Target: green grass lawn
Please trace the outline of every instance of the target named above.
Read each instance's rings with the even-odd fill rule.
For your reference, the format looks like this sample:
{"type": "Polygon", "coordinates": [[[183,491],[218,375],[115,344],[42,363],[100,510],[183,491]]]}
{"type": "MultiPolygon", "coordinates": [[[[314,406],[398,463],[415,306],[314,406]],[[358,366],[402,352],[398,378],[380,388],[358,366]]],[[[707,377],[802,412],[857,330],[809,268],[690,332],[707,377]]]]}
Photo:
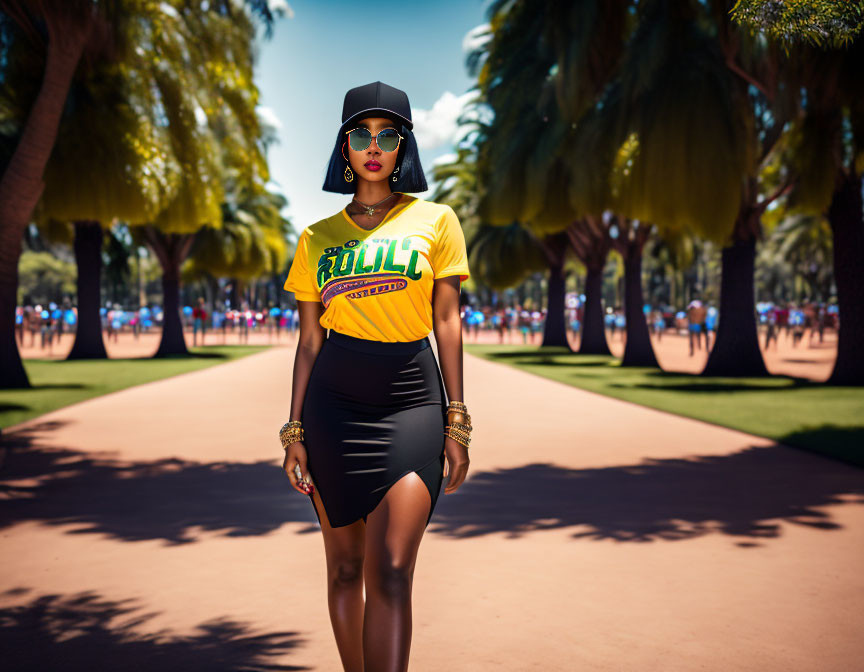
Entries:
{"type": "Polygon", "coordinates": [[[190,356],[153,359],[145,358],[70,361],[29,359],[23,362],[33,388],[16,390],[0,390],[0,427],[6,428],[62,407],[119,390],[232,361],[267,349],[272,346],[207,346],[190,348],[190,356]]]}
{"type": "Polygon", "coordinates": [[[864,467],[864,388],[834,387],[801,379],[779,376],[764,378],[708,378],[682,373],[667,373],[656,369],[621,367],[614,357],[573,354],[562,347],[546,348],[523,346],[465,344],[465,352],[586,390],[653,408],[770,438],[789,445],[820,453],[864,467]]]}

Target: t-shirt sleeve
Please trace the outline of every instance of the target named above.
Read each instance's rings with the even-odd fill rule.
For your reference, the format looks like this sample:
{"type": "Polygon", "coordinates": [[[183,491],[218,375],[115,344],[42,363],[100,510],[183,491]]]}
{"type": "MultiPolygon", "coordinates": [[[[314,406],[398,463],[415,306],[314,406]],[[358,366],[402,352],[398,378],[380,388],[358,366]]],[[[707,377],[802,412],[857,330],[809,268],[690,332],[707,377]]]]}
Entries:
{"type": "Polygon", "coordinates": [[[436,238],[430,260],[433,271],[433,278],[437,278],[455,275],[460,275],[460,282],[464,282],[470,277],[464,233],[455,211],[449,205],[445,205],[443,214],[439,218],[436,224],[437,229],[436,238]]]}
{"type": "Polygon", "coordinates": [[[298,241],[293,261],[286,280],[283,289],[294,293],[296,299],[306,301],[320,301],[320,293],[316,284],[314,276],[310,273],[308,261],[309,257],[308,247],[309,243],[309,236],[308,229],[304,229],[298,241]]]}

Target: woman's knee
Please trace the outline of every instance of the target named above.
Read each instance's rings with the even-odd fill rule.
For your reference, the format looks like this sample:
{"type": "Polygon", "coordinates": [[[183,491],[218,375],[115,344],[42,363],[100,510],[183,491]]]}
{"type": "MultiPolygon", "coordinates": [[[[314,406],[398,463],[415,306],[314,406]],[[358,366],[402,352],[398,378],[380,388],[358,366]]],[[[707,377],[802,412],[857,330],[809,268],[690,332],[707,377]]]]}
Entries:
{"type": "Polygon", "coordinates": [[[367,582],[367,591],[371,588],[384,598],[394,603],[404,601],[410,598],[413,579],[414,567],[413,563],[392,560],[388,562],[379,562],[372,568],[373,582],[367,582]]]}
{"type": "Polygon", "coordinates": [[[328,573],[331,583],[335,586],[352,586],[362,581],[364,560],[362,556],[342,556],[332,560],[328,565],[328,573]]]}

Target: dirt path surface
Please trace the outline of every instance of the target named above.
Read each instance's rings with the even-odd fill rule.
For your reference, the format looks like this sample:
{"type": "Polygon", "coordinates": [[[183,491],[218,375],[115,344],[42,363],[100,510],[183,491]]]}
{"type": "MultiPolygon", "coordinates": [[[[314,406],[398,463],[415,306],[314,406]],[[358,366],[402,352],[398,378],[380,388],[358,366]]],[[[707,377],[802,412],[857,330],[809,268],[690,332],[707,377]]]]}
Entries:
{"type": "MultiPolygon", "coordinates": [[[[465,355],[465,389],[475,428],[469,479],[455,494],[442,496],[420,549],[413,592],[414,620],[410,670],[490,670],[855,671],[864,657],[864,477],[853,467],[749,435],[603,397],[465,355]]],[[[76,404],[4,432],[11,449],[1,472],[0,644],[8,670],[341,670],[327,610],[323,542],[311,503],[287,485],[277,433],[288,416],[293,348],[278,347],[247,358],[76,404]]]]}

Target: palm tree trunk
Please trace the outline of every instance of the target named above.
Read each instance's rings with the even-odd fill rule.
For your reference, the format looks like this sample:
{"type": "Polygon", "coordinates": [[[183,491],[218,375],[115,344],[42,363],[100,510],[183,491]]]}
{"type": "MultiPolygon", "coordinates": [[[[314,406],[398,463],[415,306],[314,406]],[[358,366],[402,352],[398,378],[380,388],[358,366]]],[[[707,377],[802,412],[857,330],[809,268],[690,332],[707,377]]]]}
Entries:
{"type": "Polygon", "coordinates": [[[73,346],[67,358],[68,360],[83,359],[107,359],[107,353],[104,345],[100,315],[101,297],[100,287],[101,283],[103,230],[99,221],[76,221],[74,247],[77,269],[78,322],[73,346]]]}
{"type": "Polygon", "coordinates": [[[644,223],[635,223],[628,218],[616,217],[616,222],[619,232],[618,236],[613,240],[613,245],[620,255],[624,263],[623,285],[626,343],[621,366],[634,366],[659,367],[651,344],[647,321],[643,311],[642,260],[644,247],[651,234],[653,227],[644,223]]]}
{"type": "Polygon", "coordinates": [[[562,346],[571,349],[566,334],[565,311],[565,290],[566,276],[563,272],[563,264],[550,267],[547,294],[547,312],[542,343],[541,346],[562,346]]]}
{"type": "Polygon", "coordinates": [[[565,231],[574,252],[586,267],[585,293],[586,299],[584,307],[579,350],[579,354],[596,354],[611,355],[606,339],[603,308],[603,272],[612,243],[608,227],[599,217],[587,216],[571,223],[565,231]]]}
{"type": "Polygon", "coordinates": [[[159,348],[153,357],[160,357],[174,355],[189,355],[185,342],[180,315],[180,266],[188,254],[194,239],[194,234],[166,234],[149,225],[144,227],[145,237],[159,260],[163,271],[162,285],[163,289],[163,329],[159,348]]]}
{"type": "MultiPolygon", "coordinates": [[[[756,239],[755,235],[738,236],[733,244],[722,249],[721,292],[717,335],[706,365],[700,376],[759,377],[769,375],[759,346],[756,322],[754,276],[756,239]]],[[[752,222],[747,228],[752,231],[752,222]]]]}
{"type": "Polygon", "coordinates": [[[158,350],[154,356],[161,357],[168,355],[189,355],[185,341],[179,307],[179,291],[180,287],[179,276],[179,268],[172,265],[163,268],[162,286],[163,290],[163,306],[164,312],[162,336],[158,350]]]}
{"type": "Polygon", "coordinates": [[[641,246],[638,251],[633,251],[625,257],[625,285],[624,298],[626,327],[626,343],[621,366],[659,367],[650,338],[646,317],[643,311],[642,266],[641,246]]]}
{"type": "Polygon", "coordinates": [[[547,287],[547,311],[541,347],[546,346],[562,346],[571,349],[567,338],[565,316],[565,297],[566,275],[564,268],[568,243],[567,235],[563,233],[545,236],[542,242],[549,266],[549,275],[547,287]]]}
{"type": "Polygon", "coordinates": [[[585,287],[585,293],[586,299],[580,344],[578,352],[582,354],[590,354],[611,355],[606,338],[602,300],[603,266],[591,264],[587,269],[585,287]]]}
{"type": "Polygon", "coordinates": [[[864,312],[864,222],[862,218],[862,178],[854,173],[844,175],[839,187],[835,192],[827,214],[833,235],[834,272],[837,291],[840,322],[839,326],[837,356],[833,370],[827,382],[832,385],[864,385],[864,312]]]}
{"type": "Polygon", "coordinates": [[[87,34],[70,29],[59,39],[53,22],[48,21],[49,34],[45,72],[40,90],[29,114],[20,139],[0,182],[0,389],[30,388],[30,384],[18,350],[14,332],[18,284],[18,269],[23,235],[44,187],[42,180],[45,167],[54,145],[61,115],[73,76],[82,53],[87,34]]]}

